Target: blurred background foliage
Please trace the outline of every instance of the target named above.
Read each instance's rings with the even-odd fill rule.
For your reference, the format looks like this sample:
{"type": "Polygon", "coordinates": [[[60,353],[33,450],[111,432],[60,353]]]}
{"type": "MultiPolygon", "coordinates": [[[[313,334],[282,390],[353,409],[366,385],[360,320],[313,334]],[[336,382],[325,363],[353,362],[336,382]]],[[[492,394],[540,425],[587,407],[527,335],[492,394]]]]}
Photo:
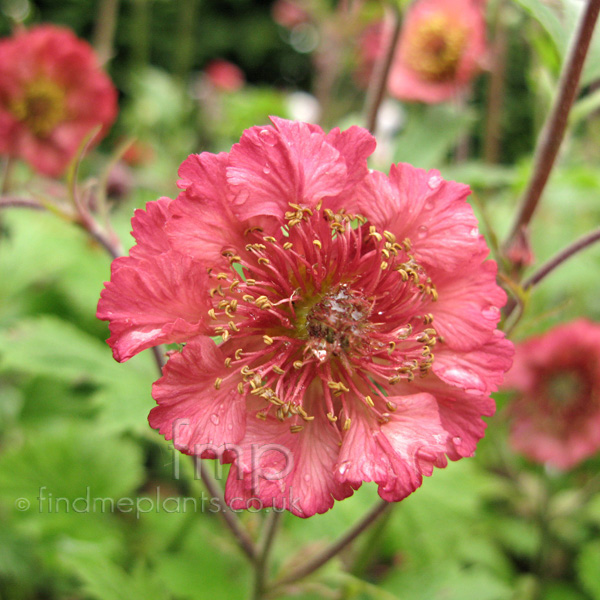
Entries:
{"type": "MultiPolygon", "coordinates": [[[[214,512],[178,509],[180,500],[205,494],[189,463],[147,425],[155,366],[148,352],[118,366],[104,341],[108,327],[94,318],[98,295],[109,275],[110,261],[103,250],[78,229],[49,212],[3,211],[0,255],[0,598],[10,600],[69,598],[107,600],[245,598],[251,577],[249,567],[214,512]],[[75,512],[75,501],[85,508],[86,493],[93,498],[148,498],[140,514],[124,509],[75,512]],[[71,510],[50,501],[65,497],[71,510]]],[[[83,165],[85,178],[106,171],[114,226],[127,246],[131,211],[160,196],[176,194],[176,168],[190,152],[227,150],[247,127],[266,122],[267,114],[318,121],[325,127],[361,124],[365,90],[355,83],[360,31],[382,16],[383,2],[367,2],[352,20],[344,17],[340,2],[312,0],[312,20],[289,29],[275,22],[268,0],[44,0],[1,0],[0,34],[8,35],[14,18],[29,24],[45,21],[69,26],[85,39],[98,42],[102,9],[115,8],[114,43],[106,66],[120,91],[121,116],[108,139],[83,165]],[[204,70],[213,59],[226,59],[242,69],[246,81],[232,92],[211,87],[204,70]],[[137,155],[108,174],[119,143],[133,135],[137,155]]],[[[506,410],[511,396],[504,392],[476,456],[440,470],[348,550],[306,582],[290,587],[288,598],[475,600],[600,600],[600,457],[592,458],[570,472],[560,473],[517,457],[507,445],[506,410]]],[[[501,134],[492,150],[487,145],[490,74],[480,76],[467,103],[429,106],[385,100],[378,129],[379,148],[371,166],[386,170],[391,162],[406,161],[471,185],[487,240],[504,238],[530,173],[534,145],[554,92],[566,45],[583,2],[576,0],[489,0],[487,25],[495,36],[503,35],[506,70],[499,114],[501,134]]],[[[600,89],[600,39],[596,35],[560,159],[530,232],[531,245],[538,264],[600,222],[600,89]]],[[[518,340],[583,314],[600,322],[600,248],[589,249],[539,285],[514,333],[518,340]]],[[[276,568],[294,565],[335,538],[362,515],[376,497],[374,487],[368,485],[324,515],[302,520],[286,515],[274,556],[276,568]]],[[[25,166],[15,172],[16,183],[45,194],[63,193],[59,183],[32,182],[25,166]]],[[[263,514],[239,515],[251,532],[259,535],[263,514]]]]}

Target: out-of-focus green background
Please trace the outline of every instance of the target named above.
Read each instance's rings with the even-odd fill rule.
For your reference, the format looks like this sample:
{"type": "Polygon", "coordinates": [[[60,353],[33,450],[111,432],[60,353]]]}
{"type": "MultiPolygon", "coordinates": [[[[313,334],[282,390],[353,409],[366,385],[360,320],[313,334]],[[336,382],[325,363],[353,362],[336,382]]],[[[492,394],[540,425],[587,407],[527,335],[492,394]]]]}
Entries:
{"type": "MultiPolygon", "coordinates": [[[[147,423],[156,368],[148,352],[120,366],[111,359],[106,324],[95,320],[95,307],[111,263],[105,252],[81,231],[50,213],[3,210],[0,254],[0,599],[180,600],[245,598],[251,579],[250,568],[206,500],[208,496],[187,458],[179,456],[147,423]]],[[[98,151],[83,162],[83,179],[103,173],[123,139],[134,136],[146,157],[139,165],[120,164],[111,174],[112,221],[126,246],[132,210],[162,195],[174,195],[177,165],[191,152],[228,150],[245,128],[266,122],[268,114],[319,121],[325,128],[363,123],[364,90],[356,81],[360,32],[382,16],[383,2],[364,2],[349,18],[342,2],[311,0],[309,21],[289,27],[274,22],[273,2],[253,0],[1,0],[0,34],[8,35],[14,20],[63,24],[110,53],[106,67],[120,90],[120,119],[98,151]],[[223,58],[243,70],[247,82],[235,92],[212,87],[204,70],[211,60],[223,58]],[[112,8],[116,19],[113,37],[107,19],[112,8]]],[[[503,393],[476,456],[438,471],[379,524],[306,583],[290,589],[287,598],[438,600],[600,600],[600,457],[593,457],[565,474],[516,456],[508,446],[506,409],[511,394],[503,393]]],[[[503,35],[506,70],[499,119],[501,136],[492,151],[486,145],[490,74],[479,76],[467,103],[428,106],[386,101],[373,168],[388,169],[390,162],[407,161],[424,168],[439,168],[443,176],[472,184],[476,211],[491,225],[482,229],[490,241],[504,237],[531,170],[533,147],[550,104],[569,35],[583,3],[577,0],[489,0],[487,10],[490,37],[503,35]]],[[[595,38],[560,159],[531,229],[531,244],[538,264],[582,234],[598,226],[600,219],[600,39],[595,38]]],[[[600,321],[600,248],[593,247],[550,276],[534,294],[513,336],[516,341],[581,315],[600,321]]],[[[376,497],[375,487],[368,485],[324,515],[302,520],[286,514],[273,556],[276,568],[296,564],[339,535],[368,509],[376,497]]],[[[17,187],[48,190],[23,165],[14,174],[17,187]]],[[[244,513],[241,521],[258,537],[264,514],[244,513]]]]}

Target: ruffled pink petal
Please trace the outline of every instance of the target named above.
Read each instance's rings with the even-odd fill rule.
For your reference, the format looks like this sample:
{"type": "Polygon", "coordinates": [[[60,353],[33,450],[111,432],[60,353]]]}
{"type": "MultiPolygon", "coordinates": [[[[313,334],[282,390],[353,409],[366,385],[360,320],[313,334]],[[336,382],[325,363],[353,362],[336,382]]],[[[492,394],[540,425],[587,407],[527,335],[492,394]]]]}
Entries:
{"type": "Polygon", "coordinates": [[[437,404],[431,394],[421,393],[408,396],[396,396],[389,399],[398,406],[396,412],[389,414],[389,422],[381,425],[359,408],[353,411],[351,428],[345,433],[336,469],[336,480],[345,482],[356,488],[364,481],[373,481],[379,484],[379,495],[386,501],[398,501],[406,497],[421,485],[423,475],[431,475],[434,464],[443,465],[442,455],[445,450],[447,434],[441,424],[437,404]]]}
{"type": "Polygon", "coordinates": [[[130,255],[138,258],[142,258],[166,252],[171,250],[166,232],[166,224],[170,214],[169,207],[172,200],[166,197],[162,197],[156,201],[148,202],[144,210],[138,208],[135,212],[131,222],[132,226],[132,234],[138,244],[131,249],[130,255]]]}
{"type": "Polygon", "coordinates": [[[97,318],[110,321],[111,336],[108,340],[116,360],[123,362],[144,349],[163,343],[183,342],[205,331],[204,323],[209,309],[207,296],[208,278],[204,267],[187,257],[171,251],[145,259],[122,257],[112,262],[111,281],[107,282],[98,305],[97,318]]]}
{"type": "Polygon", "coordinates": [[[340,500],[351,495],[354,489],[348,484],[335,481],[333,474],[339,451],[339,436],[319,409],[312,422],[307,422],[303,431],[294,434],[290,433],[289,425],[269,416],[265,422],[252,416],[248,418],[245,437],[238,445],[238,456],[231,468],[225,490],[226,503],[234,509],[242,509],[250,507],[274,507],[280,510],[285,509],[300,517],[307,517],[325,512],[333,506],[334,500],[340,500]]]}
{"type": "Polygon", "coordinates": [[[506,339],[502,331],[494,330],[490,340],[481,346],[473,350],[465,352],[460,352],[447,348],[444,344],[437,347],[432,371],[444,382],[469,394],[486,395],[498,390],[503,381],[504,374],[511,366],[514,353],[513,343],[506,339]]]}
{"type": "Polygon", "coordinates": [[[451,461],[474,455],[477,443],[484,435],[487,424],[482,420],[482,416],[493,416],[496,408],[494,400],[488,397],[452,393],[452,396],[445,397],[441,394],[437,397],[442,425],[449,435],[446,452],[451,461]]]}
{"type": "Polygon", "coordinates": [[[425,267],[433,266],[437,269],[450,271],[455,269],[480,250],[485,245],[480,239],[477,220],[470,205],[465,201],[471,190],[466,185],[442,179],[438,171],[426,171],[404,163],[391,166],[389,177],[379,172],[371,172],[357,192],[360,213],[380,229],[387,230],[394,234],[398,240],[409,239],[417,261],[425,267]]]}
{"type": "Polygon", "coordinates": [[[501,317],[500,309],[506,302],[506,293],[496,284],[497,265],[492,259],[481,262],[483,257],[479,254],[457,272],[445,273],[433,269],[430,273],[438,293],[438,300],[429,304],[426,309],[434,316],[434,326],[438,334],[444,338],[445,347],[455,350],[467,351],[478,347],[490,337],[501,317]]]}
{"type": "Polygon", "coordinates": [[[271,215],[283,219],[286,212],[290,210],[289,203],[313,207],[322,199],[340,194],[345,189],[347,173],[346,163],[339,151],[330,144],[320,128],[303,123],[271,118],[275,126],[254,127],[245,131],[239,143],[233,146],[227,171],[227,179],[232,195],[232,201],[248,218],[260,215],[271,215]]]}
{"type": "Polygon", "coordinates": [[[367,160],[374,151],[377,145],[376,140],[366,129],[357,126],[353,126],[348,129],[341,132],[339,128],[333,129],[326,137],[327,142],[340,152],[346,163],[347,171],[346,189],[349,190],[359,183],[368,174],[369,170],[367,164],[367,160]]]}
{"type": "Polygon", "coordinates": [[[168,440],[172,439],[175,447],[184,453],[213,458],[224,453],[227,444],[236,444],[243,438],[246,419],[246,401],[238,392],[237,385],[241,378],[237,372],[235,376],[224,366],[225,356],[210,337],[199,336],[190,341],[181,352],[172,354],[165,367],[163,377],[153,385],[153,396],[159,405],[152,409],[149,416],[150,426],[158,430],[168,440]]]}
{"type": "Polygon", "coordinates": [[[216,155],[206,152],[198,155],[192,155],[183,162],[179,170],[180,179],[177,185],[185,190],[173,202],[170,208],[172,214],[166,229],[170,242],[175,249],[211,266],[222,260],[222,250],[227,249],[238,249],[244,247],[243,232],[249,225],[249,220],[238,218],[233,212],[228,199],[226,172],[229,156],[226,152],[216,155]]]}

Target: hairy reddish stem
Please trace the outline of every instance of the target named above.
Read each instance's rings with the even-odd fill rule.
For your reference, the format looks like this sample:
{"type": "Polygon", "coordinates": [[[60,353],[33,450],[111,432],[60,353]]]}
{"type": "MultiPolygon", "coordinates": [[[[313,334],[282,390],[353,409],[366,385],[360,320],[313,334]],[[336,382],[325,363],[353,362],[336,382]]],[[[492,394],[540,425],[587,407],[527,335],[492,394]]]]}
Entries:
{"type": "Polygon", "coordinates": [[[375,64],[368,89],[365,108],[366,118],[366,125],[371,133],[375,133],[377,122],[377,117],[386,89],[389,74],[401,28],[401,18],[397,7],[393,6],[389,11],[393,29],[385,52],[382,52],[375,64]]]}
{"type": "Polygon", "coordinates": [[[516,239],[521,228],[528,225],[533,216],[556,160],[559,148],[564,137],[570,110],[578,92],[580,78],[600,8],[600,0],[588,0],[569,48],[567,56],[558,84],[558,93],[538,140],[534,157],[533,173],[521,202],[514,224],[505,244],[505,250],[509,249],[516,239]]]}
{"type": "MultiPolygon", "coordinates": [[[[585,235],[562,250],[536,270],[532,275],[525,280],[522,286],[524,291],[536,285],[563,263],[576,254],[600,240],[600,228],[585,235]]],[[[511,297],[504,308],[505,318],[509,317],[517,306],[517,302],[511,297]]]]}
{"type": "Polygon", "coordinates": [[[358,537],[362,533],[370,526],[385,512],[391,509],[392,503],[381,500],[357,523],[352,527],[334,543],[322,552],[288,575],[281,578],[274,583],[273,588],[290,584],[295,582],[311,574],[324,565],[358,537]]]}

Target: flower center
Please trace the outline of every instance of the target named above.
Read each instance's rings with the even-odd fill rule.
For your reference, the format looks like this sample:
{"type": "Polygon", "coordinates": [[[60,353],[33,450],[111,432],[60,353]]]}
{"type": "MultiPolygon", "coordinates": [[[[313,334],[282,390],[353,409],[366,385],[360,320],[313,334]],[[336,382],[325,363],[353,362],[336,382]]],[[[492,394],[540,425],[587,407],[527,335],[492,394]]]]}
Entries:
{"type": "Polygon", "coordinates": [[[332,357],[338,357],[343,353],[354,355],[362,349],[368,342],[368,336],[370,329],[369,317],[371,312],[371,306],[359,293],[346,284],[342,284],[336,290],[325,295],[309,312],[306,321],[306,329],[308,336],[307,346],[320,363],[332,357]]]}
{"type": "Polygon", "coordinates": [[[47,137],[58,123],[64,119],[66,111],[65,106],[65,92],[55,83],[49,80],[41,79],[33,82],[26,87],[24,95],[12,103],[11,110],[17,119],[26,125],[31,132],[38,137],[47,137]]]}
{"type": "Polygon", "coordinates": [[[457,68],[466,42],[465,31],[449,21],[446,15],[439,14],[431,17],[418,24],[411,34],[404,49],[404,61],[424,79],[433,82],[443,82],[451,80],[455,77],[457,68]]]}
{"type": "MultiPolygon", "coordinates": [[[[345,429],[350,427],[351,402],[362,402],[384,422],[395,407],[386,400],[390,387],[401,381],[410,382],[417,376],[427,376],[434,359],[431,349],[438,339],[427,307],[438,298],[435,286],[411,253],[410,239],[399,243],[389,231],[379,232],[360,216],[292,205],[286,216],[287,224],[278,234],[268,235],[256,227],[245,232],[248,243],[243,250],[224,249],[224,272],[209,274],[215,284],[210,293],[214,304],[208,313],[214,324],[213,333],[222,337],[227,366],[240,394],[258,396],[266,401],[265,409],[257,414],[264,419],[272,411],[279,420],[289,419],[292,432],[301,430],[304,422],[315,418],[308,413],[323,408],[331,422],[345,429]],[[307,388],[314,390],[319,387],[319,407],[312,400],[305,406],[307,388]]],[[[217,389],[223,384],[223,378],[215,381],[217,389]]]]}

